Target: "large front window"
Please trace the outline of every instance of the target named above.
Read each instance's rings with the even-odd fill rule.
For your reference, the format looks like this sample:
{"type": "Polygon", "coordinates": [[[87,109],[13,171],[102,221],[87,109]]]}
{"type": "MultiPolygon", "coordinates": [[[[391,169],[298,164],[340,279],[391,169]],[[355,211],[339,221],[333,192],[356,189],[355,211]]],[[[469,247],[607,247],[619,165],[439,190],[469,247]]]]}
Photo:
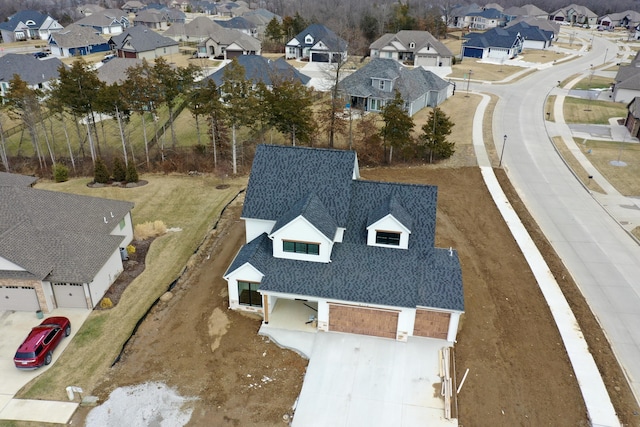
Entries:
{"type": "Polygon", "coordinates": [[[291,253],[297,253],[313,255],[319,255],[319,244],[317,243],[298,242],[292,241],[283,241],[283,251],[291,253]]]}
{"type": "Polygon", "coordinates": [[[393,232],[377,231],[376,236],[376,243],[379,244],[398,246],[400,245],[400,233],[393,232]]]}
{"type": "Polygon", "coordinates": [[[238,287],[239,303],[242,305],[262,307],[262,300],[261,296],[258,291],[259,283],[248,282],[238,281],[238,287]]]}

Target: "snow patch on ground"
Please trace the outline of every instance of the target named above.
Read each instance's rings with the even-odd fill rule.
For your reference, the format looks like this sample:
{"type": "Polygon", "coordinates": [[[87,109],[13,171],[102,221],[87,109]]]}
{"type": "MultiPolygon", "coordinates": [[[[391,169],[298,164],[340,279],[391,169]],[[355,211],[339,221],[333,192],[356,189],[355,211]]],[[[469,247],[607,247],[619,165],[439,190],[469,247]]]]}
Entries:
{"type": "Polygon", "coordinates": [[[183,426],[190,420],[193,410],[185,404],[195,399],[182,397],[173,389],[162,383],[156,382],[150,382],[132,386],[118,388],[114,390],[103,404],[93,409],[87,416],[85,427],[109,427],[113,426],[144,427],[150,426],[165,427],[183,426]]]}

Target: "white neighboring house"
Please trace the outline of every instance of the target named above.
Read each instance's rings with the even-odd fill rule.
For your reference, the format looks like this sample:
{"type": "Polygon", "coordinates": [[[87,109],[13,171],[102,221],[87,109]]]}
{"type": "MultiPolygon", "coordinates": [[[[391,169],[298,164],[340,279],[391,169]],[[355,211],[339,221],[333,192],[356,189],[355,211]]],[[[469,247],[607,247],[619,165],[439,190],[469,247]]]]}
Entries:
{"type": "Polygon", "coordinates": [[[126,246],[133,240],[133,229],[131,215],[132,203],[31,188],[36,178],[0,172],[0,199],[9,203],[0,203],[0,310],[31,311],[51,312],[54,308],[93,308],[99,303],[107,290],[123,270],[122,260],[126,246]]]}
{"type": "Polygon", "coordinates": [[[58,80],[59,76],[58,68],[65,65],[57,58],[48,58],[40,60],[29,54],[22,54],[8,53],[0,57],[0,96],[6,96],[7,92],[10,88],[10,82],[15,74],[19,75],[21,79],[25,81],[29,88],[45,90],[49,89],[51,83],[58,80]]]}
{"type": "Polygon", "coordinates": [[[296,59],[311,62],[333,63],[345,61],[347,57],[347,52],[348,46],[346,41],[339,37],[331,30],[320,24],[312,24],[296,36],[286,44],[285,51],[286,59],[296,59]]]}
{"type": "Polygon", "coordinates": [[[461,267],[456,250],[434,248],[437,187],[431,186],[365,181],[360,179],[356,153],[351,151],[282,146],[259,145],[255,155],[242,214],[246,229],[246,241],[223,276],[228,281],[229,308],[262,314],[264,325],[272,322],[295,329],[313,322],[316,330],[363,334],[405,341],[411,336],[429,337],[454,342],[464,305],[461,267]],[[297,305],[297,310],[287,309],[297,305]]]}
{"type": "Polygon", "coordinates": [[[31,39],[37,39],[46,40],[51,34],[64,28],[52,17],[33,10],[23,10],[13,15],[5,22],[0,23],[0,34],[4,43],[8,43],[31,39]]]}
{"type": "Polygon", "coordinates": [[[370,54],[371,58],[389,58],[410,65],[426,67],[450,67],[452,63],[453,54],[448,48],[428,32],[424,31],[403,30],[395,34],[387,33],[370,45],[370,54]]]}

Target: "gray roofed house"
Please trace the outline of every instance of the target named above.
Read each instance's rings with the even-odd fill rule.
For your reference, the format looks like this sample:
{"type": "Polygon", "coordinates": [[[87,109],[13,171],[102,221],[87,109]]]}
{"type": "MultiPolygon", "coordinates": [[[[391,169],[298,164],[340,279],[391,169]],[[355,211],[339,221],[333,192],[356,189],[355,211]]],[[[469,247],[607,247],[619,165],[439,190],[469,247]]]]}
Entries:
{"type": "Polygon", "coordinates": [[[228,283],[230,308],[255,312],[263,316],[265,328],[271,321],[295,330],[314,320],[316,330],[366,334],[405,341],[410,336],[430,337],[454,342],[460,317],[465,309],[460,261],[455,250],[435,248],[437,188],[433,186],[377,182],[360,180],[355,152],[348,151],[282,146],[259,145],[256,151],[242,215],[246,228],[246,243],[237,254],[224,276],[228,283]],[[294,305],[312,315],[309,319],[295,317],[288,308],[294,305]]]}
{"type": "Polygon", "coordinates": [[[557,22],[551,21],[545,18],[545,19],[530,17],[520,16],[510,21],[505,27],[506,30],[513,26],[520,23],[525,23],[532,27],[536,27],[543,31],[553,33],[552,39],[556,40],[559,34],[560,30],[561,24],[557,22]]]}
{"type": "Polygon", "coordinates": [[[7,174],[0,174],[0,199],[8,203],[0,203],[0,310],[40,310],[47,313],[55,308],[70,307],[92,308],[99,303],[103,295],[123,269],[121,249],[131,242],[133,235],[130,211],[133,207],[133,203],[36,189],[24,184],[32,178],[17,179],[7,174]]]}
{"type": "Polygon", "coordinates": [[[346,41],[336,35],[333,31],[321,24],[312,24],[288,42],[285,48],[285,55],[286,59],[308,60],[310,62],[320,62],[327,63],[340,62],[346,60],[348,45],[346,41]]]}
{"type": "Polygon", "coordinates": [[[135,58],[151,60],[160,57],[178,53],[178,42],[163,36],[144,26],[135,26],[129,28],[119,35],[111,37],[109,44],[112,49],[116,51],[118,57],[127,58],[135,58]]]}
{"type": "MultiPolygon", "coordinates": [[[[258,55],[242,55],[235,58],[245,71],[245,79],[253,81],[255,83],[260,82],[264,83],[267,87],[273,86],[273,79],[278,78],[278,79],[299,81],[302,85],[306,85],[311,81],[309,77],[301,73],[294,67],[289,64],[282,58],[275,60],[268,59],[258,55]]],[[[219,88],[223,82],[224,68],[221,68],[204,79],[212,79],[219,88]]]]}
{"type": "Polygon", "coordinates": [[[128,13],[136,13],[140,10],[147,6],[143,3],[137,0],[128,0],[121,8],[122,10],[128,13]]]}
{"type": "Polygon", "coordinates": [[[613,100],[616,102],[630,103],[635,98],[640,95],[640,52],[638,52],[630,64],[620,66],[614,80],[615,82],[613,88],[613,100]]]}
{"type": "Polygon", "coordinates": [[[8,53],[0,57],[0,96],[5,96],[6,92],[10,89],[10,82],[16,74],[33,89],[48,89],[52,81],[56,81],[59,77],[59,67],[65,65],[57,58],[48,58],[40,60],[29,54],[22,54],[8,53]]]}
{"type": "Polygon", "coordinates": [[[640,12],[633,10],[627,10],[622,12],[610,13],[606,15],[599,17],[597,23],[602,26],[610,28],[613,27],[624,27],[629,28],[636,27],[640,22],[640,12]]]}
{"type": "Polygon", "coordinates": [[[237,30],[229,29],[221,27],[203,41],[197,45],[198,56],[206,56],[221,59],[230,59],[247,55],[260,55],[261,51],[261,42],[257,39],[247,35],[237,30]]]}
{"type": "Polygon", "coordinates": [[[502,60],[514,58],[523,51],[524,39],[517,31],[512,32],[504,28],[494,28],[483,33],[469,33],[464,36],[466,40],[463,43],[463,57],[479,58],[481,59],[490,58],[502,60]]]}
{"type": "Polygon", "coordinates": [[[249,36],[256,37],[258,32],[257,29],[257,25],[253,22],[241,16],[237,16],[227,20],[216,20],[215,22],[221,26],[228,29],[234,29],[240,31],[249,36]]]}
{"type": "Polygon", "coordinates": [[[259,8],[243,14],[242,17],[253,23],[256,27],[257,35],[259,37],[263,35],[266,28],[270,21],[274,18],[280,23],[282,22],[282,17],[262,8],[259,8]]]}
{"type": "Polygon", "coordinates": [[[171,22],[168,10],[164,9],[158,9],[150,8],[141,10],[137,13],[134,19],[134,26],[144,26],[156,30],[167,30],[169,27],[171,22]]]}
{"type": "Polygon", "coordinates": [[[97,75],[100,80],[108,85],[111,85],[115,83],[122,84],[127,78],[127,72],[129,68],[138,66],[143,64],[144,59],[130,58],[114,58],[99,67],[97,75]]]}
{"type": "Polygon", "coordinates": [[[200,16],[187,23],[177,23],[170,26],[167,30],[162,33],[163,36],[168,37],[176,41],[201,42],[207,39],[208,37],[221,31],[223,27],[213,20],[203,16],[200,16]]]}
{"type": "Polygon", "coordinates": [[[481,11],[469,13],[465,19],[470,19],[470,23],[469,28],[477,30],[484,30],[504,26],[505,22],[505,17],[501,10],[485,8],[481,11]]]}
{"type": "Polygon", "coordinates": [[[106,9],[104,10],[98,11],[75,22],[78,25],[93,28],[98,34],[119,34],[131,25],[128,18],[128,13],[118,9],[106,9]]]}
{"type": "Polygon", "coordinates": [[[483,10],[478,4],[474,3],[467,6],[461,6],[455,7],[450,11],[449,16],[449,21],[447,24],[450,26],[460,28],[469,28],[471,24],[472,18],[472,14],[480,12],[483,10]]]}
{"type": "Polygon", "coordinates": [[[576,4],[572,4],[559,9],[549,14],[549,19],[555,21],[568,22],[572,25],[586,25],[591,26],[596,25],[598,17],[595,13],[585,6],[576,4]]]}
{"type": "Polygon", "coordinates": [[[53,17],[34,10],[22,10],[9,17],[7,21],[0,23],[0,35],[4,43],[9,43],[22,40],[35,39],[47,40],[49,35],[64,28],[53,17]]]}
{"type": "Polygon", "coordinates": [[[368,111],[381,111],[384,106],[395,97],[395,91],[399,92],[405,102],[408,114],[412,116],[426,106],[436,107],[446,100],[453,90],[452,85],[435,74],[420,67],[416,68],[408,68],[393,59],[374,58],[366,65],[343,79],[340,83],[340,90],[350,97],[350,107],[368,111]]]}
{"type": "Polygon", "coordinates": [[[107,40],[96,32],[95,28],[72,24],[61,31],[51,35],[48,42],[52,55],[63,57],[81,56],[96,53],[109,51],[110,47],[107,40]]]}
{"type": "Polygon", "coordinates": [[[504,14],[508,22],[518,18],[536,18],[542,20],[548,20],[549,13],[543,10],[536,6],[532,4],[529,4],[518,7],[519,6],[512,6],[507,8],[503,10],[503,14],[504,14]]]}
{"type": "MultiPolygon", "coordinates": [[[[504,29],[514,34],[518,33],[523,38],[523,49],[545,49],[551,45],[556,35],[553,31],[541,29],[542,28],[532,25],[531,25],[524,21],[513,21],[504,29]]],[[[553,25],[550,21],[541,21],[547,24],[547,22],[553,25]]]]}
{"type": "Polygon", "coordinates": [[[391,58],[408,65],[427,67],[450,67],[452,63],[453,54],[445,45],[426,31],[402,30],[395,34],[389,33],[382,36],[370,45],[370,54],[371,58],[391,58]]]}

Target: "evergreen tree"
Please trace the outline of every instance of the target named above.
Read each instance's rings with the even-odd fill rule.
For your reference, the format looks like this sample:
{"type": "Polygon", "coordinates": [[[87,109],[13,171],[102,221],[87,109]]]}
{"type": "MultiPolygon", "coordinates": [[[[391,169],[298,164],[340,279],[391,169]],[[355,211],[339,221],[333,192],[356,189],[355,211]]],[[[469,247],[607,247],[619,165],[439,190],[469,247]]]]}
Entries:
{"type": "Polygon", "coordinates": [[[295,146],[297,141],[309,142],[316,127],[313,117],[313,112],[311,108],[313,102],[312,97],[311,90],[300,83],[291,79],[284,79],[280,81],[275,80],[271,91],[267,93],[268,105],[270,105],[270,112],[269,123],[285,135],[289,134],[290,143],[295,146]]]}
{"type": "Polygon", "coordinates": [[[125,181],[127,173],[125,165],[119,156],[114,159],[113,166],[113,175],[114,181],[121,182],[125,181]]]}
{"type": "Polygon", "coordinates": [[[133,161],[128,163],[128,165],[126,169],[126,182],[131,183],[136,183],[140,180],[139,179],[138,173],[134,162],[133,161]]]}
{"type": "Polygon", "coordinates": [[[427,121],[422,127],[422,133],[418,138],[420,144],[423,150],[424,154],[429,156],[429,163],[433,163],[434,159],[445,159],[451,157],[455,151],[455,143],[447,141],[447,137],[451,134],[454,124],[446,114],[440,109],[436,107],[431,112],[427,121]]]}
{"type": "Polygon", "coordinates": [[[404,107],[404,102],[398,90],[396,91],[394,99],[386,104],[382,110],[382,116],[384,124],[380,132],[385,150],[385,158],[386,156],[386,149],[389,145],[389,152],[388,163],[392,163],[393,149],[402,149],[412,140],[411,133],[414,126],[414,122],[407,112],[404,107]]]}
{"type": "Polygon", "coordinates": [[[266,27],[264,32],[264,36],[268,39],[275,43],[280,44],[282,43],[283,35],[283,29],[278,19],[274,16],[269,22],[266,27]]]}
{"type": "Polygon", "coordinates": [[[100,157],[97,157],[94,163],[94,182],[96,183],[105,184],[109,181],[110,175],[108,170],[105,164],[100,157]]]}

